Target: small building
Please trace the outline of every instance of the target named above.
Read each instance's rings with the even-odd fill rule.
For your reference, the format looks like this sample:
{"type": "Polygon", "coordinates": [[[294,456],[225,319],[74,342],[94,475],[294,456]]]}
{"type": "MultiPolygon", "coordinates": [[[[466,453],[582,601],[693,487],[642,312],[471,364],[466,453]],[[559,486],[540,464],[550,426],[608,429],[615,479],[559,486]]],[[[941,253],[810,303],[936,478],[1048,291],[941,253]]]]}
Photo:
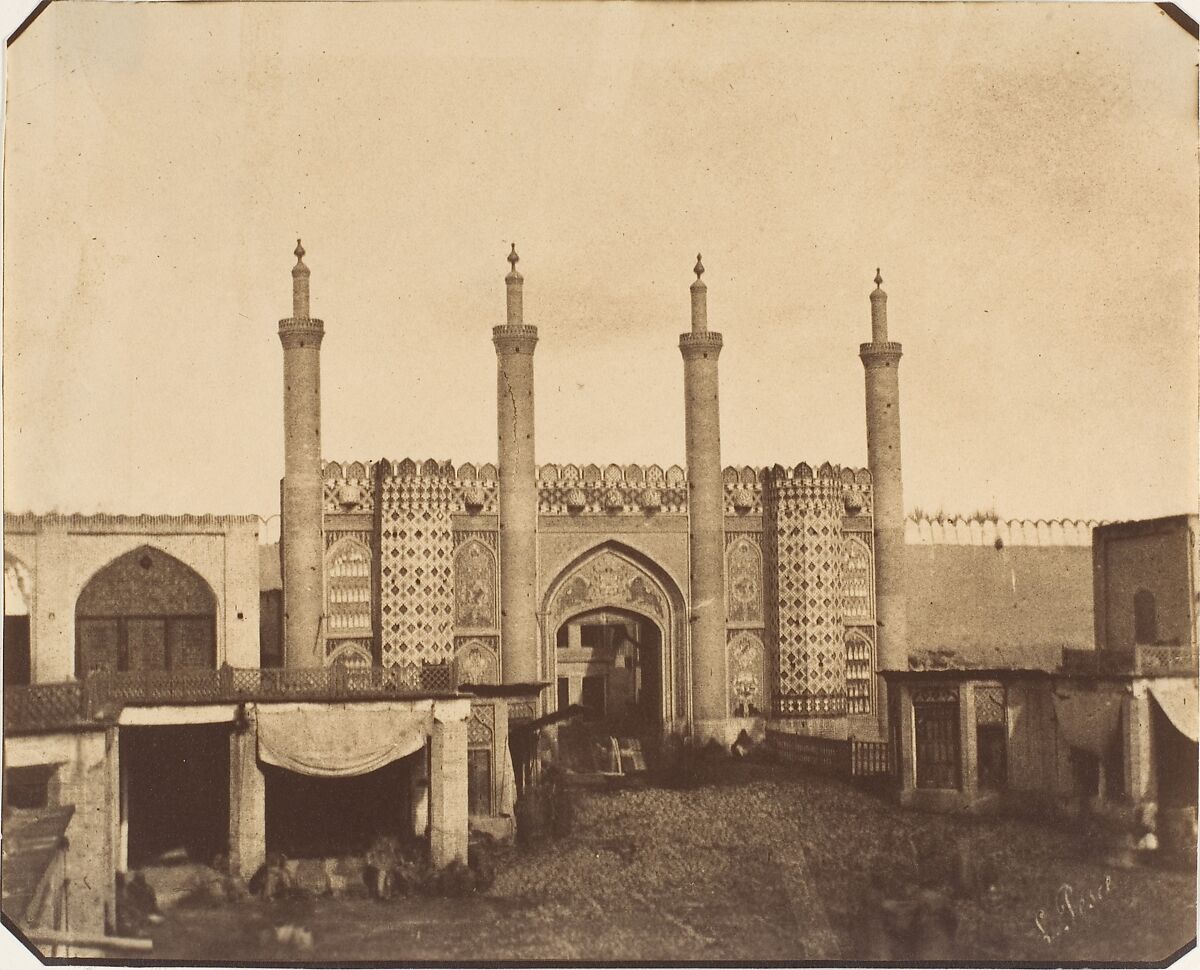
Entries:
{"type": "Polygon", "coordinates": [[[303,670],[260,667],[258,518],[254,517],[8,515],[5,520],[5,636],[4,833],[5,912],[27,931],[52,931],[61,955],[86,955],[96,948],[69,942],[100,939],[117,928],[117,874],[141,868],[173,849],[204,865],[226,859],[230,873],[247,878],[263,863],[268,848],[294,858],[361,852],[376,834],[426,840],[435,865],[466,857],[469,815],[499,835],[511,830],[515,782],[508,753],[509,696],[526,697],[531,689],[505,687],[474,700],[455,686],[472,674],[442,665],[361,669],[343,663],[303,670]],[[38,833],[53,822],[64,830],[48,855],[38,833]],[[33,843],[39,852],[14,852],[33,843]]]}
{"type": "MultiPolygon", "coordinates": [[[[1197,756],[1196,516],[1175,517],[1097,526],[1092,536],[1095,644],[1038,642],[1028,627],[994,631],[1013,638],[993,651],[968,640],[964,651],[944,646],[910,655],[910,669],[886,673],[898,702],[899,788],[902,803],[933,810],[1055,809],[1079,805],[1158,803],[1163,808],[1195,809],[1197,756]]],[[[1036,620],[1068,634],[1087,614],[1072,609],[1070,614],[1036,620]]],[[[987,588],[973,582],[972,593],[978,596],[987,588]]],[[[979,603],[973,608],[986,612],[996,604],[979,603]]]]}

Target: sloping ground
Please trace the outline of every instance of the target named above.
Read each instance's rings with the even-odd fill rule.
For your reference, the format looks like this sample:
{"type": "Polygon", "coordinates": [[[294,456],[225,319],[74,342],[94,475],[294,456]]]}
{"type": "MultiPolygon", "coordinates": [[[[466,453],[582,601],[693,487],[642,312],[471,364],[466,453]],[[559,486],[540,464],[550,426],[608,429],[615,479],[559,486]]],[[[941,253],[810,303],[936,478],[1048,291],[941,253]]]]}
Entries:
{"type": "Polygon", "coordinates": [[[1195,935],[1194,875],[1157,869],[1112,869],[1098,860],[1079,827],[1047,827],[1029,821],[964,819],[902,812],[889,802],[834,780],[799,777],[775,767],[728,763],[719,782],[688,791],[652,788],[579,792],[574,834],[531,853],[509,850],[490,894],[461,900],[401,899],[388,904],[343,899],[176,910],[156,934],[156,959],[255,960],[561,960],[740,961],[869,959],[870,887],[907,885],[914,877],[913,851],[936,860],[966,839],[996,889],[952,903],[960,926],[955,940],[928,957],[940,960],[1161,961],[1195,935]],[[1074,916],[1069,932],[1057,932],[1068,918],[1055,909],[1062,885],[1073,886],[1076,910],[1084,890],[1102,885],[1107,874],[1112,888],[1093,910],[1074,916]],[[266,940],[272,927],[297,921],[312,931],[314,947],[300,953],[266,940]],[[1040,909],[1054,940],[1047,944],[1034,922],[1040,909]]]}

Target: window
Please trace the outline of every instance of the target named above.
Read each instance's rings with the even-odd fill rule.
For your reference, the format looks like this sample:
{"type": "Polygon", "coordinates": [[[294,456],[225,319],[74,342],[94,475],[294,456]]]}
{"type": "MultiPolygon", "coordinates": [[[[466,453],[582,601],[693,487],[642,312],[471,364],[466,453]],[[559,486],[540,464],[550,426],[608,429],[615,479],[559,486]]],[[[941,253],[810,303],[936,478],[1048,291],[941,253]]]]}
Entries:
{"type": "Polygon", "coordinates": [[[1006,748],[1007,744],[1005,687],[1000,686],[979,686],[975,690],[977,765],[979,788],[995,790],[1005,787],[1007,779],[1006,748]]]}
{"type": "Polygon", "coordinates": [[[913,693],[913,704],[916,756],[916,784],[918,788],[959,788],[959,707],[956,687],[916,688],[913,693]]]}
{"type": "Polygon", "coordinates": [[[582,686],[582,705],[595,715],[603,716],[606,712],[605,679],[604,675],[588,675],[583,677],[582,686]]]}
{"type": "Polygon", "coordinates": [[[56,775],[59,765],[54,763],[26,767],[10,768],[5,773],[5,788],[4,795],[7,809],[36,809],[48,807],[50,784],[56,775]]]}
{"type": "Polygon", "coordinates": [[[570,697],[569,678],[560,676],[557,680],[557,710],[564,711],[570,706],[570,697]]]}
{"type": "Polygon", "coordinates": [[[1153,593],[1144,589],[1140,589],[1134,595],[1134,639],[1136,644],[1153,644],[1158,642],[1156,603],[1153,593]]]}
{"type": "Polygon", "coordinates": [[[600,648],[606,646],[606,626],[599,624],[586,624],[581,627],[581,646],[589,648],[600,648]]]}

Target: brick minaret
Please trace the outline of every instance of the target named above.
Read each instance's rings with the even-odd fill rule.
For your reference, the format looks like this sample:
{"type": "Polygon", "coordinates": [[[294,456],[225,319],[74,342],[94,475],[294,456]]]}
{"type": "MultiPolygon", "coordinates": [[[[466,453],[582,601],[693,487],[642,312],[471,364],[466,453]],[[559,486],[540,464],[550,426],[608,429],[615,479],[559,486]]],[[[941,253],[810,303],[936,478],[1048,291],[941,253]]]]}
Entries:
{"type": "MultiPolygon", "coordinates": [[[[867,439],[869,468],[872,475],[877,617],[877,662],[881,670],[907,669],[906,610],[904,571],[904,513],[901,466],[901,437],[898,368],[902,352],[901,343],[889,341],[887,331],[887,296],[881,287],[882,279],[877,269],[876,288],[870,295],[872,311],[872,342],[860,345],[860,355],[865,371],[867,439]]],[[[886,724],[886,706],[881,697],[879,714],[881,723],[886,724]]]]}
{"type": "Polygon", "coordinates": [[[686,452],[689,514],[692,702],[693,733],[700,740],[714,737],[725,742],[729,719],[726,660],[726,628],[724,582],[724,490],[721,470],[718,359],[722,346],[722,334],[707,329],[706,287],[701,278],[704,268],[699,256],[694,270],[697,280],[691,285],[692,331],[681,335],[679,345],[684,361],[686,452]]]}
{"type": "Polygon", "coordinates": [[[298,260],[293,270],[293,315],[279,322],[278,334],[284,350],[284,404],[285,470],[282,485],[281,553],[284,593],[284,664],[288,667],[320,666],[325,655],[318,638],[323,607],[323,486],[320,427],[320,348],[324,333],[322,320],[309,318],[309,270],[303,262],[304,250],[298,239],[295,254],[298,260]]]}
{"type": "Polygon", "coordinates": [[[502,679],[506,684],[538,681],[538,629],[536,611],[536,544],[537,488],[534,454],[534,389],[533,356],[538,337],[536,327],[523,324],[523,278],[516,268],[519,259],[514,244],[508,258],[512,268],[505,280],[507,291],[507,324],[492,328],[498,366],[497,400],[499,480],[499,515],[502,679]]]}

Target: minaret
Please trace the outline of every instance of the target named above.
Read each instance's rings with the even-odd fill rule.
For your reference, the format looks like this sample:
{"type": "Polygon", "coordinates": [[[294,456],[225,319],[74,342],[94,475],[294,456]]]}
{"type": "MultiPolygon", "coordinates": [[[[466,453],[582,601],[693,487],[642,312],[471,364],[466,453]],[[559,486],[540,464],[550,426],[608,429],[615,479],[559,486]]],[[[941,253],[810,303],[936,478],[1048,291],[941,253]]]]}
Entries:
{"type": "Polygon", "coordinates": [[[309,318],[309,270],[303,262],[304,250],[298,239],[295,253],[297,262],[293,269],[293,315],[279,322],[278,334],[284,350],[284,410],[285,468],[282,489],[281,551],[284,593],[284,665],[288,667],[322,666],[325,652],[318,639],[323,608],[323,481],[320,428],[320,348],[324,332],[322,320],[309,318]]]}
{"type": "Polygon", "coordinates": [[[534,389],[533,356],[537,340],[537,328],[523,324],[523,278],[516,268],[519,259],[514,244],[507,258],[512,267],[505,279],[507,292],[507,324],[492,328],[498,366],[497,401],[499,480],[499,519],[502,680],[506,683],[529,683],[539,680],[538,658],[539,652],[536,606],[536,545],[537,487],[534,457],[534,389]]]}
{"type": "Polygon", "coordinates": [[[724,490],[721,470],[718,359],[723,344],[721,334],[707,330],[706,286],[701,279],[704,269],[699,254],[695,268],[696,280],[691,286],[692,321],[691,332],[680,335],[679,347],[684,361],[686,449],[689,518],[692,698],[692,728],[697,740],[715,738],[725,743],[729,720],[726,660],[726,627],[724,581],[724,490]]]}
{"type": "MultiPolygon", "coordinates": [[[[870,295],[872,314],[872,342],[860,345],[860,356],[865,369],[866,410],[868,461],[872,479],[875,552],[875,580],[877,611],[877,663],[880,670],[907,669],[904,515],[901,464],[901,435],[899,401],[898,365],[903,352],[899,342],[889,342],[887,331],[887,295],[881,288],[882,278],[877,269],[876,288],[870,295]]],[[[881,699],[879,714],[881,724],[886,724],[887,712],[881,699]]]]}

